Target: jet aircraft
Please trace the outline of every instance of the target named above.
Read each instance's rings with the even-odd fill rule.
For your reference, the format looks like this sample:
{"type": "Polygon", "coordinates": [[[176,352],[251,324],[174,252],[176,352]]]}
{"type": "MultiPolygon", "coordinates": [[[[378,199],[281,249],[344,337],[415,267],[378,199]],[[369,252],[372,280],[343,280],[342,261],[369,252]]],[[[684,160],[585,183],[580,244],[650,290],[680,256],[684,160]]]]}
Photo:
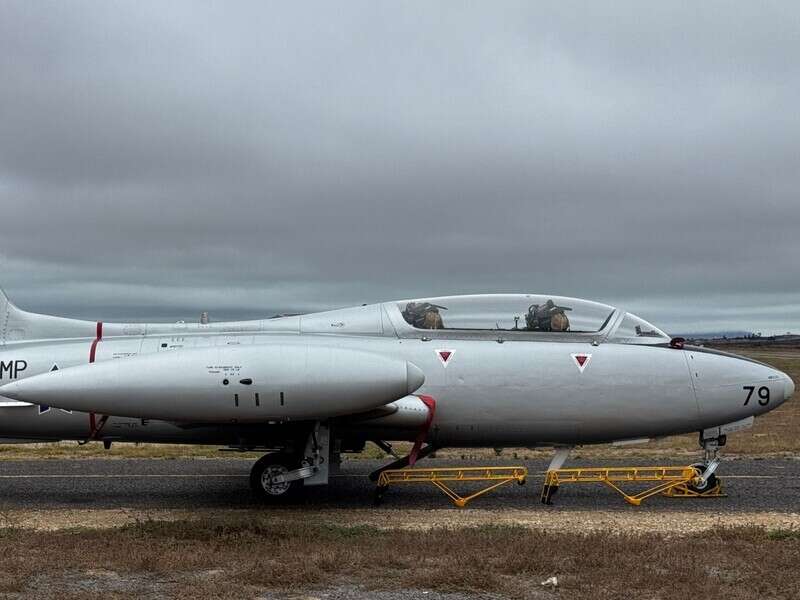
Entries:
{"type": "Polygon", "coordinates": [[[342,452],[360,450],[370,440],[389,450],[388,441],[414,441],[412,452],[392,466],[405,466],[439,447],[557,447],[551,468],[561,467],[570,446],[652,438],[698,431],[704,454],[702,486],[715,476],[716,455],[727,434],[750,425],[755,417],[778,407],[794,393],[794,383],[785,373],[753,360],[701,347],[692,347],[623,309],[588,300],[536,294],[487,294],[393,301],[315,313],[237,322],[119,323],[91,322],[31,313],[18,309],[0,291],[0,436],[24,441],[77,440],[211,444],[266,452],[251,469],[251,486],[263,499],[278,500],[293,497],[312,486],[325,485],[342,452]]]}

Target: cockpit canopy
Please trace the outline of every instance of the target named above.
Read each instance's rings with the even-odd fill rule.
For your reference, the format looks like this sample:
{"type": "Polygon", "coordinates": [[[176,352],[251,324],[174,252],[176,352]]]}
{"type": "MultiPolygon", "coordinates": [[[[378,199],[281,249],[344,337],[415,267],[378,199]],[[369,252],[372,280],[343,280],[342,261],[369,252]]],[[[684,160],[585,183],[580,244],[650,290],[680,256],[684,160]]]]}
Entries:
{"type": "Polygon", "coordinates": [[[669,342],[669,337],[657,328],[632,314],[626,312],[623,319],[618,318],[619,311],[609,305],[580,299],[555,296],[515,294],[501,295],[487,295],[457,296],[407,300],[397,303],[397,307],[405,322],[415,330],[430,330],[430,337],[445,334],[448,338],[457,333],[498,332],[512,332],[536,334],[551,334],[555,337],[590,337],[594,339],[608,336],[607,341],[619,343],[641,343],[651,344],[669,342]]]}
{"type": "Polygon", "coordinates": [[[460,296],[404,301],[399,303],[401,314],[408,324],[418,329],[483,330],[591,333],[601,331],[616,309],[610,306],[584,300],[552,296],[521,295],[488,295],[484,296],[460,296]]]}
{"type": "Polygon", "coordinates": [[[620,324],[616,327],[609,337],[608,341],[618,343],[645,344],[656,344],[670,341],[670,337],[663,331],[637,316],[631,313],[626,313],[620,324]]]}

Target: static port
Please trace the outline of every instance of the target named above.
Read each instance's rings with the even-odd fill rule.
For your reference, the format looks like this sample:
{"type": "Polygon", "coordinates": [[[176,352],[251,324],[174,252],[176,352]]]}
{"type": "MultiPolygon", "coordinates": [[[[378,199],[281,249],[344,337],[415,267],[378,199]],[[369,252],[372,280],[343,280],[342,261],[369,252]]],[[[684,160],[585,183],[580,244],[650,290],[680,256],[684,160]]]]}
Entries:
{"type": "Polygon", "coordinates": [[[222,384],[227,386],[229,384],[229,380],[226,378],[227,379],[223,379],[222,384]]]}

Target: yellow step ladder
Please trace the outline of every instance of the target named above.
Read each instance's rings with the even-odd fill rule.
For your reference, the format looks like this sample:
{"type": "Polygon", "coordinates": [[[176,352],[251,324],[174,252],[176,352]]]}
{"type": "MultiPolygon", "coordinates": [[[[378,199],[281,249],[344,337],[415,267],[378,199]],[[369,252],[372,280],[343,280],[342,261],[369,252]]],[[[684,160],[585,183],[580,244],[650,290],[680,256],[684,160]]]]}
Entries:
{"type": "Polygon", "coordinates": [[[459,507],[463,507],[472,500],[494,489],[511,482],[517,482],[520,486],[525,483],[528,472],[526,467],[520,466],[510,467],[486,467],[411,469],[391,469],[381,472],[377,484],[375,500],[379,504],[389,485],[419,483],[430,483],[439,489],[459,507]],[[489,485],[467,496],[461,496],[451,488],[448,484],[454,482],[493,482],[489,485]]]}
{"type": "Polygon", "coordinates": [[[541,498],[542,503],[550,504],[553,495],[561,485],[577,483],[602,483],[619,493],[628,503],[638,506],[644,500],[658,494],[677,498],[700,497],[719,497],[724,496],[719,482],[705,490],[698,490],[695,486],[700,480],[702,472],[694,466],[659,467],[632,467],[555,469],[546,472],[541,498]],[[655,485],[635,494],[629,494],[619,486],[628,483],[643,483],[655,481],[655,485]]]}

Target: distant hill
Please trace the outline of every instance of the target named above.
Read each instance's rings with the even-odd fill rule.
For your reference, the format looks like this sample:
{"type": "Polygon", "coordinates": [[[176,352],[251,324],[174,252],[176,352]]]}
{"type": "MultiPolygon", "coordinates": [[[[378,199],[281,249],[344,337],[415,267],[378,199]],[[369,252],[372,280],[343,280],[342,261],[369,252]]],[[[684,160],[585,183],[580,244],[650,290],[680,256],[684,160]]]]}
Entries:
{"type": "Polygon", "coordinates": [[[681,336],[686,338],[690,343],[720,347],[770,347],[793,348],[800,348],[800,335],[796,334],[787,334],[771,336],[761,336],[746,332],[728,331],[730,332],[714,332],[698,334],[693,334],[681,336]]]}
{"type": "Polygon", "coordinates": [[[716,332],[698,332],[673,334],[673,337],[682,337],[686,339],[702,340],[730,338],[746,338],[754,336],[753,332],[745,331],[720,331],[716,332]]]}

